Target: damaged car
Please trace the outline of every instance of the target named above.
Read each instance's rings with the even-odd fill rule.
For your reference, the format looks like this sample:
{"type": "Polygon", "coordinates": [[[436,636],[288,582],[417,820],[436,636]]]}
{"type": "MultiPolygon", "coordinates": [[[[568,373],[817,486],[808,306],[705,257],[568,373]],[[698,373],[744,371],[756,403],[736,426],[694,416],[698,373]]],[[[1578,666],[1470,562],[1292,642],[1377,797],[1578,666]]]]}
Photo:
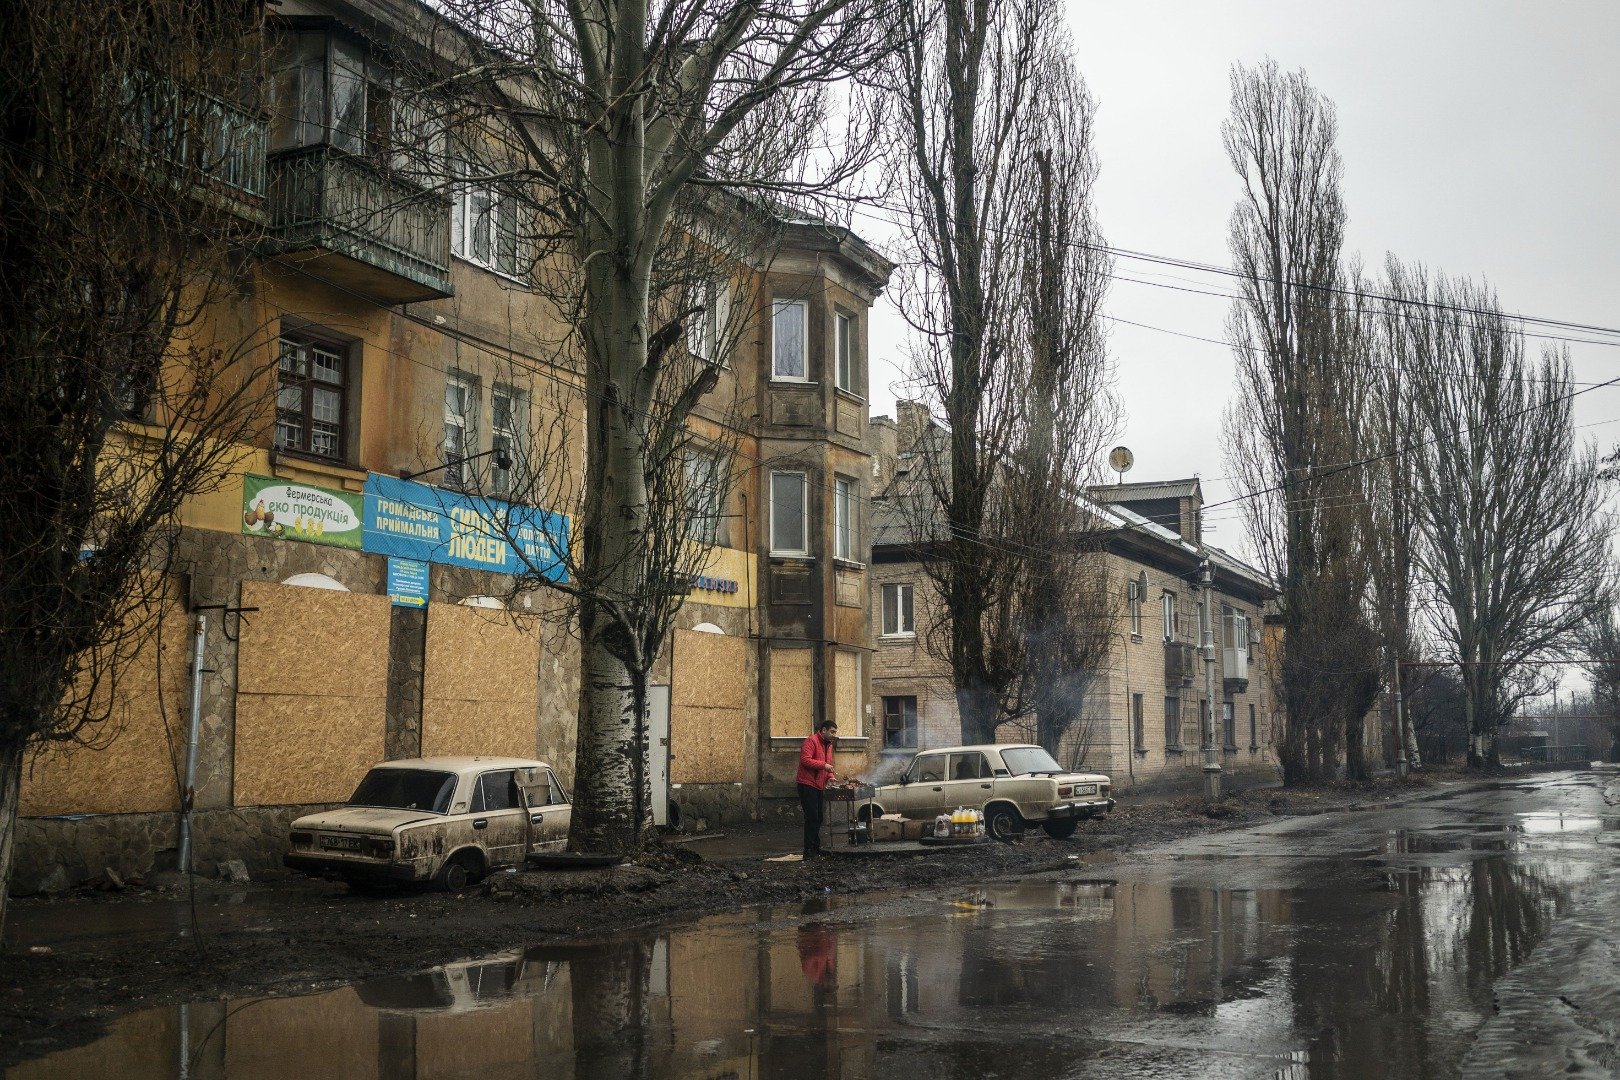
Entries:
{"type": "Polygon", "coordinates": [[[501,867],[522,865],[529,853],[564,849],[571,820],[570,799],[549,764],[538,760],[486,757],[436,757],[390,761],[372,767],[345,806],[295,819],[290,826],[290,849],[282,860],[288,868],[316,876],[338,878],[354,884],[431,883],[456,891],[501,867]]]}
{"type": "Polygon", "coordinates": [[[988,744],[945,748],[918,753],[902,773],[897,783],[875,787],[870,814],[897,813],[906,817],[928,819],[960,807],[982,810],[988,835],[1004,841],[1036,824],[1054,839],[1066,839],[1074,833],[1081,820],[1114,810],[1110,777],[1101,773],[1077,772],[1062,768],[1047,750],[1037,745],[988,744]]]}

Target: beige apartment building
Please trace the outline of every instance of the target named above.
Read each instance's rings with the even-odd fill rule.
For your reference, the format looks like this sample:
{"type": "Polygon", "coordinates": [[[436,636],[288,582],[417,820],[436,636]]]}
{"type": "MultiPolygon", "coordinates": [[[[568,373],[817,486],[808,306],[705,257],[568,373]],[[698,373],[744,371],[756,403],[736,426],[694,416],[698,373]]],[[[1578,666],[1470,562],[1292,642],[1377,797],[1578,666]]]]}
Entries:
{"type": "MultiPolygon", "coordinates": [[[[174,864],[186,753],[195,750],[195,865],[206,871],[228,857],[277,866],[292,817],[344,800],[374,762],[436,753],[542,757],[573,783],[579,652],[554,590],[516,588],[521,573],[555,578],[567,570],[544,554],[567,547],[583,461],[583,392],[566,325],[526,277],[520,202],[467,162],[443,161],[456,183],[389,149],[408,103],[389,66],[414,44],[398,26],[421,7],[403,0],[289,0],[265,16],[271,78],[260,106],[219,102],[217,137],[226,159],[207,181],[264,240],[245,287],[205,318],[221,341],[251,327],[246,361],[262,371],[267,419],[219,488],[184,507],[160,630],[120,682],[113,717],[87,744],[46,750],[26,764],[13,886],[19,892],[64,888],[112,870],[126,877],[174,864]],[[202,680],[194,688],[189,669],[200,635],[202,680]]],[[[716,283],[711,305],[740,327],[727,342],[708,324],[687,336],[686,349],[717,365],[718,383],[690,422],[696,433],[735,451],[686,461],[688,483],[702,490],[730,468],[726,492],[692,529],[704,557],[654,673],[651,762],[656,821],[719,824],[766,813],[791,794],[797,746],[823,715],[839,719],[841,770],[865,772],[867,679],[867,338],[871,307],[893,267],[848,230],[816,220],[777,220],[774,245],[746,256],[716,283]]],[[[126,422],[128,438],[161,432],[168,418],[136,409],[126,422]]]]}
{"type": "MultiPolygon", "coordinates": [[[[1264,608],[1275,590],[1260,572],[1201,540],[1202,495],[1197,479],[1124,485],[1093,489],[1089,506],[1104,534],[1102,555],[1114,597],[1112,645],[1062,746],[1051,748],[1064,765],[1106,772],[1119,790],[1196,789],[1202,780],[1202,720],[1213,715],[1215,744],[1227,787],[1245,787],[1278,779],[1273,698],[1263,651],[1264,608]],[[1211,616],[1216,630],[1216,691],[1211,701],[1201,646],[1201,626],[1211,616]],[[1200,577],[1207,563],[1211,579],[1207,594],[1200,577]]],[[[901,402],[899,422],[881,416],[872,420],[879,497],[875,507],[871,604],[874,615],[873,710],[883,721],[882,773],[897,771],[917,750],[960,743],[960,721],[949,670],[941,660],[939,598],[915,549],[912,526],[894,507],[896,481],[904,484],[939,430],[920,404],[901,402]]],[[[1009,722],[998,733],[999,741],[1034,741],[1024,725],[1009,722]]]]}

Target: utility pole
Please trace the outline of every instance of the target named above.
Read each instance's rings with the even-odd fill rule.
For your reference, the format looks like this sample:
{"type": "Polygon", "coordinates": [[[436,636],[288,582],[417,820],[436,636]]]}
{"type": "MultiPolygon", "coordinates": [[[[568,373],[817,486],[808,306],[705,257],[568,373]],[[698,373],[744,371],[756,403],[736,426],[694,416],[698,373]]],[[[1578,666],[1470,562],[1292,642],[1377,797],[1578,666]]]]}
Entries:
{"type": "Polygon", "coordinates": [[[1401,678],[1400,660],[1398,652],[1393,655],[1391,664],[1394,735],[1398,742],[1397,763],[1397,776],[1402,779],[1406,778],[1413,763],[1410,753],[1408,735],[1405,724],[1401,678]]]}
{"type": "Polygon", "coordinates": [[[1214,625],[1217,616],[1212,585],[1213,578],[1210,562],[1206,556],[1201,565],[1200,578],[1203,600],[1202,644],[1205,673],[1207,706],[1203,720],[1202,747],[1204,792],[1206,799],[1213,801],[1221,797],[1221,765],[1215,739],[1215,720],[1217,704],[1216,655],[1214,625]]]}

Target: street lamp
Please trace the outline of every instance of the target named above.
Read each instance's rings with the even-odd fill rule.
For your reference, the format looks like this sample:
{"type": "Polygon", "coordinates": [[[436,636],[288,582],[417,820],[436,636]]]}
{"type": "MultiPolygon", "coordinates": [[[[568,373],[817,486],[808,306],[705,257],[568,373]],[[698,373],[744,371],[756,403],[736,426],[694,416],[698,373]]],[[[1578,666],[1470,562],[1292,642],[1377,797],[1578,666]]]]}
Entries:
{"type": "Polygon", "coordinates": [[[511,470],[514,461],[505,449],[495,448],[490,450],[462,457],[454,457],[438,465],[414,472],[401,471],[398,478],[403,481],[410,480],[457,465],[461,465],[491,455],[495,466],[502,470],[511,470]]]}
{"type": "Polygon", "coordinates": [[[1202,726],[1203,789],[1206,799],[1217,800],[1221,794],[1221,765],[1215,739],[1215,713],[1217,705],[1216,684],[1216,655],[1214,626],[1216,615],[1212,585],[1213,581],[1211,564],[1207,556],[1200,565],[1199,580],[1203,595],[1202,647],[1206,678],[1206,708],[1202,726]]]}

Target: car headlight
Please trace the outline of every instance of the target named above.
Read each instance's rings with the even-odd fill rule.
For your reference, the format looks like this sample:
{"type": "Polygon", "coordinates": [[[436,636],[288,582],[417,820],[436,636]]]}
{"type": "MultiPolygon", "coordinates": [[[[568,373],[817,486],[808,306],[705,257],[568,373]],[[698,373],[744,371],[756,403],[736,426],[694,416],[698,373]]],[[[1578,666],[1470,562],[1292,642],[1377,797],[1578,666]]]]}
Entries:
{"type": "Polygon", "coordinates": [[[395,851],[393,837],[383,837],[381,838],[368,838],[365,847],[365,852],[368,856],[376,858],[392,858],[395,851]]]}
{"type": "Polygon", "coordinates": [[[290,841],[293,846],[298,847],[308,847],[313,845],[313,833],[304,831],[295,831],[290,833],[290,841]]]}

